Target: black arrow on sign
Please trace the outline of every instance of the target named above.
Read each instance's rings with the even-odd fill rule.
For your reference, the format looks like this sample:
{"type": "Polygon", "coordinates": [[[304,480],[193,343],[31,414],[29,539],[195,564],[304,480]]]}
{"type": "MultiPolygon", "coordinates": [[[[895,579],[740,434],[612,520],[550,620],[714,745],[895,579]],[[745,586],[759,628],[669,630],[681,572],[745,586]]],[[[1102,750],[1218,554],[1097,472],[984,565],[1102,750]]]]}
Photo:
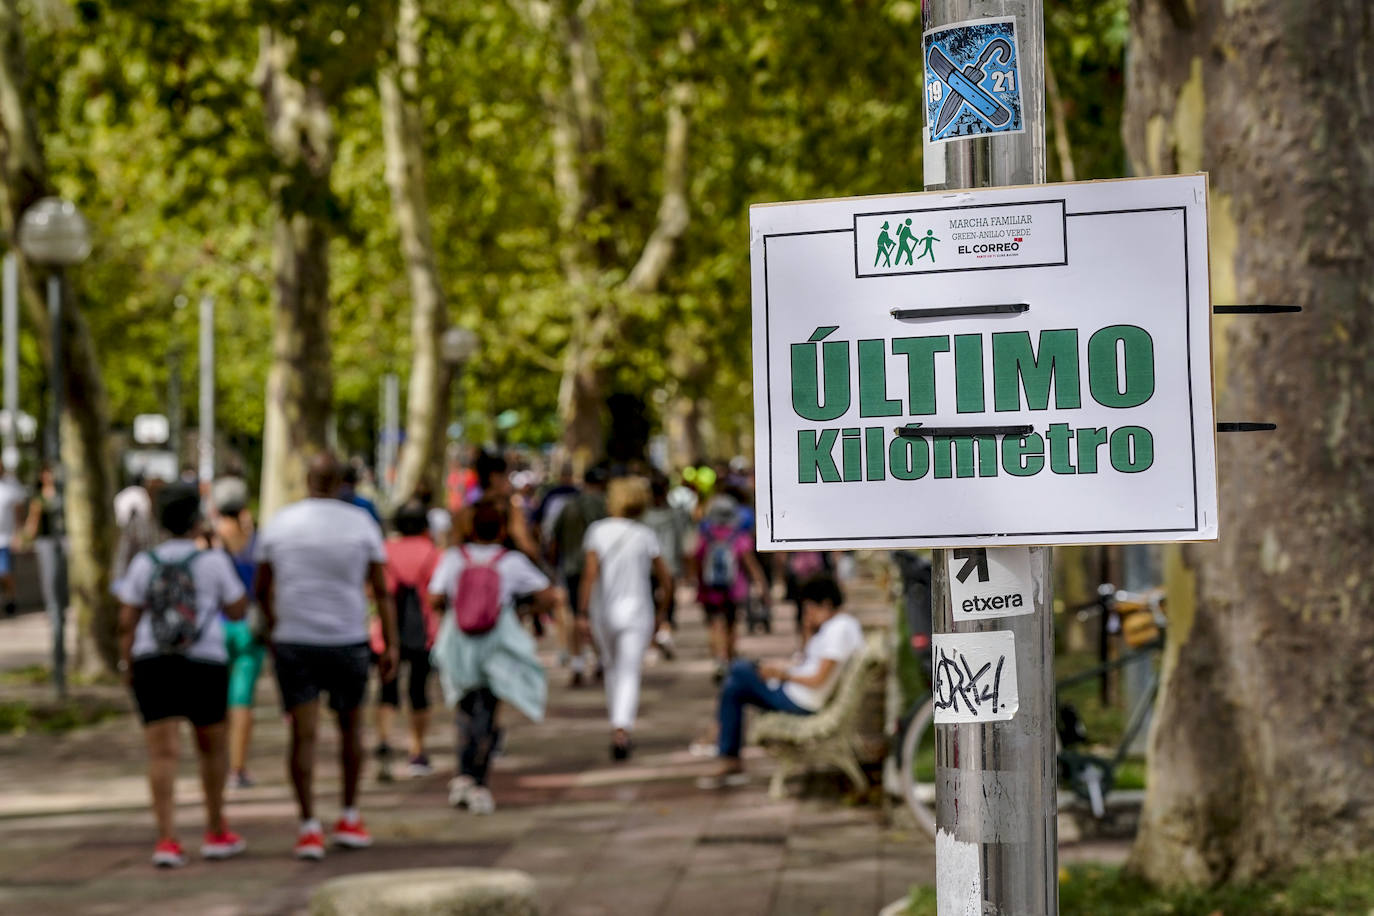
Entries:
{"type": "Polygon", "coordinates": [[[988,582],[990,577],[988,567],[986,548],[955,549],[952,554],[956,560],[967,560],[955,577],[963,584],[976,568],[979,582],[988,582]]]}

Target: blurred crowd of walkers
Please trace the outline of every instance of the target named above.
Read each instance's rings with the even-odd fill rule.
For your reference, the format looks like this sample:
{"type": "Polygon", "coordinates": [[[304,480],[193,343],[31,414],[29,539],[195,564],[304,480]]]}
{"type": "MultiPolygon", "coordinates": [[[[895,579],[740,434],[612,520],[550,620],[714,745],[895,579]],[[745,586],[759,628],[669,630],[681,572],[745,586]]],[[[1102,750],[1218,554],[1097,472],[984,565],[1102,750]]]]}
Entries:
{"type": "MultiPolygon", "coordinates": [[[[551,475],[484,451],[445,477],[440,497],[425,488],[383,513],[366,471],[323,454],[309,462],[306,498],[279,510],[259,529],[244,478],[233,474],[199,487],[188,481],[149,487],[138,480],[120,494],[116,510],[122,530],[114,590],[121,606],[121,662],[145,726],[152,797],[159,835],[152,861],[171,868],[187,861],[175,831],[173,792],[181,718],[192,725],[206,804],[206,832],[200,853],[210,859],[238,855],[247,845],[224,821],[224,791],[254,785],[248,766],[254,704],[261,672],[270,659],[290,735],[287,767],[298,807],[297,858],[322,859],[327,845],[363,849],[373,842],[359,810],[359,788],[365,768],[364,714],[371,681],[377,681],[373,754],[379,781],[434,773],[427,747],[432,680],[457,719],[456,769],[447,786],[450,804],[480,815],[496,810],[488,775],[504,744],[501,708],[509,706],[537,722],[546,712],[548,673],[538,653],[539,640],[552,641],[571,688],[604,684],[612,761],[631,758],[646,654],[674,658],[678,588],[692,584],[708,621],[714,680],[721,686],[715,738],[693,750],[721,758],[719,773],[700,782],[708,789],[738,781],[745,706],[806,715],[822,707],[843,663],[862,642],[857,622],[845,613],[829,555],[810,553],[772,555],[766,563],[755,550],[751,479],[745,467],[689,468],[672,479],[647,467],[592,466],[578,479],[568,466],[551,475]],[[774,591],[797,604],[799,652],[791,661],[752,663],[736,659],[738,627],[771,627],[774,591]],[[314,807],[313,776],[323,698],[337,723],[342,781],[339,813],[327,835],[314,807]],[[405,736],[395,734],[401,706],[407,706],[405,736]]],[[[26,517],[8,509],[0,492],[0,519],[26,517]]]]}

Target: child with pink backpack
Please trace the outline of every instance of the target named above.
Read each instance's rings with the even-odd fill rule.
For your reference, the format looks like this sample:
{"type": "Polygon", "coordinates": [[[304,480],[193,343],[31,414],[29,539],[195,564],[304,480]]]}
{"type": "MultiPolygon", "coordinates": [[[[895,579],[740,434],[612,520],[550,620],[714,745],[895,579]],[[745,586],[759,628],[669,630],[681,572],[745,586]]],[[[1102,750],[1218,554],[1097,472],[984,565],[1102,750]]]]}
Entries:
{"type": "Polygon", "coordinates": [[[510,703],[535,722],[542,719],[547,695],[546,679],[532,637],[520,623],[514,608],[516,596],[531,596],[535,613],[551,612],[559,597],[549,580],[523,553],[504,549],[505,512],[495,501],[481,500],[473,508],[470,540],[445,552],[428,586],[434,609],[444,615],[431,654],[431,662],[438,673],[446,704],[458,711],[458,772],[449,785],[449,803],[483,816],[496,810],[487,781],[491,759],[499,734],[497,715],[500,701],[510,703]]]}

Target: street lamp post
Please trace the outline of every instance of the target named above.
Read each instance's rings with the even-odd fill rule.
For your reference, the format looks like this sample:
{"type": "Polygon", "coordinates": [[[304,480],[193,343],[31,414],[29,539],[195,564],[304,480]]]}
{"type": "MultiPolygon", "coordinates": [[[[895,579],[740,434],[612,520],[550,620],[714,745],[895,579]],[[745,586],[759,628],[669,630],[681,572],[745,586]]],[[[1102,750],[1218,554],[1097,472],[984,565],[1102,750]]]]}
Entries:
{"type": "Polygon", "coordinates": [[[469,362],[479,349],[479,341],[475,333],[465,327],[453,326],[445,331],[441,339],[441,357],[449,370],[450,386],[449,384],[451,420],[458,416],[452,405],[458,400],[458,391],[462,370],[465,364],[469,362]]]}
{"type": "Polygon", "coordinates": [[[65,613],[67,604],[65,534],[64,476],[61,452],[61,419],[65,410],[64,317],[62,283],[64,270],[84,262],[91,252],[91,234],[87,222],[73,203],[54,197],[45,197],[30,206],[21,217],[18,233],[19,246],[26,259],[49,269],[47,281],[47,299],[50,328],[51,363],[50,368],[51,403],[45,450],[56,488],[57,509],[53,519],[51,568],[46,575],[51,585],[48,611],[52,625],[53,683],[60,698],[66,695],[65,613]]]}

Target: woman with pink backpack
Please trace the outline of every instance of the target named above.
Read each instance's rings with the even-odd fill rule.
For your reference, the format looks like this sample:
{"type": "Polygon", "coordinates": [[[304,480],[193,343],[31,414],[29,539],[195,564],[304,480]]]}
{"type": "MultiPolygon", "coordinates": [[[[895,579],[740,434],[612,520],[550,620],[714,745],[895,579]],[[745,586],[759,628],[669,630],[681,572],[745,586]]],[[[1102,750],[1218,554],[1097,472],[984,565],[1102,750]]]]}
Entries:
{"type": "Polygon", "coordinates": [[[439,676],[446,704],[457,710],[459,740],[458,772],[449,785],[449,803],[480,815],[493,813],[496,804],[487,783],[490,764],[499,734],[497,719],[499,702],[510,703],[536,723],[543,718],[548,688],[533,638],[520,622],[515,610],[515,596],[530,596],[536,613],[551,612],[559,597],[549,580],[522,552],[504,549],[506,509],[495,501],[483,499],[472,508],[470,541],[445,552],[428,586],[434,610],[444,614],[430,659],[439,676]]]}

